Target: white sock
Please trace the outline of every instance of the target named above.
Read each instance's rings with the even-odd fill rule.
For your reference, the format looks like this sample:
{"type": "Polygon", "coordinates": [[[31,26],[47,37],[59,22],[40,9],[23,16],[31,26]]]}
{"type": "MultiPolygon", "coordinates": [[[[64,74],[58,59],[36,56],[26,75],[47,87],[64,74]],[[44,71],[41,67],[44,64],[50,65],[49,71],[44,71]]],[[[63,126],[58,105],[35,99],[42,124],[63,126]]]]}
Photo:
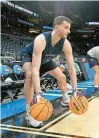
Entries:
{"type": "Polygon", "coordinates": [[[26,115],[28,115],[30,111],[30,105],[28,104],[26,104],[26,115]]]}
{"type": "Polygon", "coordinates": [[[72,87],[68,82],[67,85],[67,89],[72,89],[72,87]]]}
{"type": "Polygon", "coordinates": [[[66,98],[67,96],[67,91],[66,94],[63,94],[63,98],[66,98]]]}
{"type": "Polygon", "coordinates": [[[66,91],[66,94],[63,94],[63,99],[67,101],[68,103],[70,101],[70,97],[66,91]]]}
{"type": "Polygon", "coordinates": [[[70,98],[69,97],[68,93],[67,91],[64,95],[63,93],[63,98],[66,99],[70,98]]]}

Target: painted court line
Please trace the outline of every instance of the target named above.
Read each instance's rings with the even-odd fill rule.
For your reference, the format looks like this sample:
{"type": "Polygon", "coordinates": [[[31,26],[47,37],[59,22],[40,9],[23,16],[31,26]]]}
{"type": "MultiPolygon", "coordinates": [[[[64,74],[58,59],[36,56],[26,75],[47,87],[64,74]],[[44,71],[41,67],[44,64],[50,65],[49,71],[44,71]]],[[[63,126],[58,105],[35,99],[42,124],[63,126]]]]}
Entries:
{"type": "Polygon", "coordinates": [[[82,85],[78,85],[78,87],[87,88],[92,87],[92,85],[85,85],[87,86],[82,85]]]}
{"type": "MultiPolygon", "coordinates": [[[[46,129],[46,128],[60,119],[66,116],[66,115],[70,115],[68,114],[72,113],[70,110],[69,111],[58,117],[44,126],[43,127],[39,129],[33,128],[29,128],[20,126],[16,126],[10,125],[0,124],[0,126],[7,127],[16,128],[20,129],[29,130],[33,131],[33,130],[37,132],[40,131],[44,130],[42,129],[46,129]]],[[[90,101],[94,98],[92,97],[87,100],[90,101]]],[[[7,129],[6,127],[5,129],[7,129]]]]}
{"type": "Polygon", "coordinates": [[[42,95],[47,95],[60,97],[61,95],[62,97],[62,94],[58,94],[48,93],[45,94],[45,93],[42,95]]]}
{"type": "MultiPolygon", "coordinates": [[[[7,128],[1,127],[3,128],[0,128],[2,130],[7,130],[15,132],[25,133],[38,135],[51,136],[56,138],[60,138],[60,136],[54,134],[50,134],[41,132],[36,132],[23,130],[15,129],[7,128]]],[[[67,136],[61,136],[61,138],[71,138],[73,137],[67,136]]]]}
{"type": "Polygon", "coordinates": [[[18,128],[22,129],[26,130],[24,129],[28,130],[32,130],[39,131],[40,129],[35,128],[31,128],[19,126],[15,126],[11,125],[0,124],[0,126],[7,127],[16,128],[20,129],[18,128]]]}
{"type": "Polygon", "coordinates": [[[70,111],[67,112],[60,116],[56,118],[52,121],[47,124],[43,127],[39,129],[31,128],[23,127],[10,125],[0,124],[2,126],[15,128],[19,128],[27,130],[33,130],[40,131],[47,127],[58,120],[62,118],[72,112],[70,111]]]}
{"type": "Polygon", "coordinates": [[[40,129],[42,130],[45,129],[45,128],[54,123],[65,116],[71,113],[70,109],[69,111],[68,111],[62,115],[58,117],[44,126],[40,129]]]}

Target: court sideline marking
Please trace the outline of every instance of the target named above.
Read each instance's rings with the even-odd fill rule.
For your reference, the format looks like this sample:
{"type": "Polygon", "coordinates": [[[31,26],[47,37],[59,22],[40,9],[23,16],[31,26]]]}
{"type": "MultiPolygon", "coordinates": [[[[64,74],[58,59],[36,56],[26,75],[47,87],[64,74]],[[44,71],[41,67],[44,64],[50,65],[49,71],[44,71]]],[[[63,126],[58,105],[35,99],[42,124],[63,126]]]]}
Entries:
{"type": "Polygon", "coordinates": [[[7,130],[15,132],[21,132],[19,133],[23,132],[21,133],[34,134],[39,135],[50,136],[54,136],[54,138],[56,137],[59,138],[78,138],[76,137],[81,138],[93,138],[91,137],[87,137],[74,135],[66,134],[57,133],[47,132],[36,132],[23,130],[20,130],[8,128],[1,127],[3,128],[0,128],[0,129],[5,130],[7,130]]]}
{"type": "MultiPolygon", "coordinates": [[[[61,119],[62,119],[66,116],[70,115],[72,112],[70,110],[68,111],[62,115],[56,118],[52,121],[47,124],[41,128],[40,129],[32,128],[23,127],[10,125],[0,124],[0,126],[6,127],[17,128],[23,129],[26,130],[32,130],[39,131],[43,131],[47,128],[53,124],[55,124],[55,122],[56,122],[61,119]]],[[[94,97],[92,97],[87,100],[90,101],[94,99],[94,97]]]]}

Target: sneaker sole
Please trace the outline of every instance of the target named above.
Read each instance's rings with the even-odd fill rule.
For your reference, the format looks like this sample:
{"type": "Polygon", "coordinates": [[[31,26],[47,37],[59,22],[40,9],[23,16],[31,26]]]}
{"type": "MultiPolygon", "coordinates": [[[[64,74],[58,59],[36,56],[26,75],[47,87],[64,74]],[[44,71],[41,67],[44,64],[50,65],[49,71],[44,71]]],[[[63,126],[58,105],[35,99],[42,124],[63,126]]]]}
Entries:
{"type": "Polygon", "coordinates": [[[30,126],[34,128],[40,128],[45,124],[43,122],[41,123],[37,126],[35,126],[31,125],[29,121],[25,118],[27,123],[27,126],[30,126]]]}
{"type": "Polygon", "coordinates": [[[61,105],[65,107],[69,107],[69,104],[67,104],[67,105],[61,102],[61,105]]]}
{"type": "Polygon", "coordinates": [[[43,124],[45,123],[42,123],[37,126],[33,126],[28,122],[27,121],[27,126],[30,126],[34,128],[40,128],[45,125],[43,124]]]}

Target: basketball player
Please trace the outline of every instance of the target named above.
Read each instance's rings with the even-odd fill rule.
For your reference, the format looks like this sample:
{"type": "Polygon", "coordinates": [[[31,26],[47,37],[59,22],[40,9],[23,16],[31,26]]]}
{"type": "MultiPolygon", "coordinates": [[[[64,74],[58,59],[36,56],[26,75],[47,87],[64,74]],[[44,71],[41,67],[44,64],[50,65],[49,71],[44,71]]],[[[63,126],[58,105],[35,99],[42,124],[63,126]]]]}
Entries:
{"type": "Polygon", "coordinates": [[[53,28],[54,28],[52,32],[45,32],[37,36],[33,42],[32,42],[23,49],[22,52],[23,67],[25,71],[26,75],[26,78],[24,86],[24,93],[26,101],[26,119],[29,124],[34,127],[41,127],[43,124],[43,122],[33,119],[29,113],[29,109],[30,105],[33,95],[34,90],[35,90],[36,96],[37,101],[39,101],[42,96],[42,94],[40,86],[40,74],[46,72],[54,77],[58,80],[58,84],[63,94],[63,98],[61,102],[62,105],[64,106],[68,106],[69,97],[68,95],[70,94],[66,94],[67,89],[66,82],[66,78],[64,74],[63,74],[61,70],[52,60],[54,58],[58,55],[59,55],[61,51],[63,51],[66,57],[68,64],[68,68],[71,80],[72,80],[72,84],[73,92],[77,90],[77,83],[76,72],[74,66],[74,61],[72,53],[72,48],[70,43],[67,39],[68,34],[70,33],[71,21],[71,20],[64,16],[59,16],[55,18],[53,24],[53,28]]]}
{"type": "Polygon", "coordinates": [[[87,52],[86,58],[83,58],[82,61],[84,62],[88,61],[89,65],[89,67],[94,69],[95,70],[94,83],[95,92],[99,91],[99,46],[96,46],[94,47],[87,52]]]}

